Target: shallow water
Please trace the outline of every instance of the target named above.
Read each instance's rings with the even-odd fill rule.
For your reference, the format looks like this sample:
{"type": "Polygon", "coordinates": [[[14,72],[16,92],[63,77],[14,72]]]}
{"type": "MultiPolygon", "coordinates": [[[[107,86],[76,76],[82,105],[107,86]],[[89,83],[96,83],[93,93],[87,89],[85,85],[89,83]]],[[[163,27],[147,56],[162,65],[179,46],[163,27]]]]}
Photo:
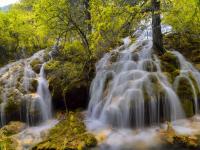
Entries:
{"type": "MultiPolygon", "coordinates": [[[[173,147],[167,147],[163,145],[162,144],[163,141],[161,139],[160,134],[167,130],[168,125],[164,123],[159,126],[149,127],[150,128],[134,129],[122,129],[112,128],[108,126],[106,126],[97,120],[87,120],[86,123],[89,131],[90,131],[95,135],[97,139],[99,144],[97,148],[94,148],[94,150],[147,150],[172,150],[175,148],[173,147]]],[[[191,136],[200,135],[200,116],[197,115],[189,119],[184,119],[172,122],[172,127],[175,131],[177,136],[178,135],[191,136]]]]}
{"type": "Polygon", "coordinates": [[[40,125],[33,127],[29,127],[24,130],[18,134],[14,135],[13,138],[17,141],[18,145],[19,146],[15,149],[17,150],[27,150],[31,149],[31,147],[40,142],[47,136],[49,130],[53,127],[58,123],[58,120],[49,120],[45,122],[40,125]]]}

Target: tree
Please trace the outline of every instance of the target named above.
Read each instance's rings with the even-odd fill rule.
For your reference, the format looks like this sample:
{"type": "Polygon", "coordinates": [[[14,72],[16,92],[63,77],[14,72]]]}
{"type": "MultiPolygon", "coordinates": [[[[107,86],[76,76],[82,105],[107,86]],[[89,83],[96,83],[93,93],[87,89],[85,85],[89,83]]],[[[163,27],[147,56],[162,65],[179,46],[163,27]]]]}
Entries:
{"type": "Polygon", "coordinates": [[[163,54],[165,51],[163,45],[163,40],[161,28],[161,24],[160,9],[160,1],[155,0],[151,0],[152,8],[152,27],[153,45],[153,49],[154,49],[156,53],[161,54],[163,54]]]}
{"type": "Polygon", "coordinates": [[[88,27],[88,32],[91,33],[92,31],[91,19],[90,6],[90,0],[84,0],[85,10],[85,17],[87,22],[86,22],[88,25],[87,29],[88,27]]]}

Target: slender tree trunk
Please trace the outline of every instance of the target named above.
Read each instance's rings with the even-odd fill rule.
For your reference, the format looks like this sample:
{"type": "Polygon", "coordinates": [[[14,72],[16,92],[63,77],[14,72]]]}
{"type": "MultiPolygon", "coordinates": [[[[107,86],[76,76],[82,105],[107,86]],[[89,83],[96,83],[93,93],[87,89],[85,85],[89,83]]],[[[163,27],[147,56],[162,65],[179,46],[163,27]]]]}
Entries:
{"type": "Polygon", "coordinates": [[[153,49],[154,49],[156,53],[161,54],[165,53],[165,51],[163,47],[163,39],[161,29],[161,24],[160,9],[160,1],[156,0],[151,0],[152,6],[152,28],[153,34],[152,32],[153,36],[153,49]]]}

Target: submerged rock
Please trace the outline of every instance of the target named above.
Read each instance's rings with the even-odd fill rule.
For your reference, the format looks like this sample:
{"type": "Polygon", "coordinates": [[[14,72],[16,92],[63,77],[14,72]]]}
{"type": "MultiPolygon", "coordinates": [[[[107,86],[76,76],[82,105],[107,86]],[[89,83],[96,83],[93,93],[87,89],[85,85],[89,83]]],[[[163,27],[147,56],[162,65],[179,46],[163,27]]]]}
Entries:
{"type": "Polygon", "coordinates": [[[168,123],[168,126],[166,131],[161,131],[160,136],[161,141],[162,145],[162,149],[165,150],[170,150],[181,149],[186,150],[190,149],[192,150],[196,150],[200,149],[200,140],[198,136],[199,135],[181,135],[175,132],[175,131],[171,125],[172,124],[168,123]]]}

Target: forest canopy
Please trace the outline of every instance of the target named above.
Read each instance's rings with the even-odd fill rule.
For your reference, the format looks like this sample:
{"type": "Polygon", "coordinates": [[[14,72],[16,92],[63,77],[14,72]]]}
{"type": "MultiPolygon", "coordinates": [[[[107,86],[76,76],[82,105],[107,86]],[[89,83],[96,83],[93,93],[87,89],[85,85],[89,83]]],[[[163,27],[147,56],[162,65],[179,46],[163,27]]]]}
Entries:
{"type": "MultiPolygon", "coordinates": [[[[78,50],[80,49],[84,50],[87,60],[115,47],[120,43],[121,39],[129,35],[132,35],[137,28],[141,21],[149,18],[150,14],[149,10],[151,1],[149,0],[74,0],[22,0],[18,4],[11,5],[8,11],[0,11],[0,45],[1,63],[25,57],[30,55],[34,52],[51,46],[58,41],[63,50],[68,51],[68,49],[74,47],[78,50]]],[[[173,32],[188,34],[195,36],[199,36],[200,30],[200,0],[161,0],[162,7],[161,11],[163,18],[163,23],[173,26],[173,32]]]]}

